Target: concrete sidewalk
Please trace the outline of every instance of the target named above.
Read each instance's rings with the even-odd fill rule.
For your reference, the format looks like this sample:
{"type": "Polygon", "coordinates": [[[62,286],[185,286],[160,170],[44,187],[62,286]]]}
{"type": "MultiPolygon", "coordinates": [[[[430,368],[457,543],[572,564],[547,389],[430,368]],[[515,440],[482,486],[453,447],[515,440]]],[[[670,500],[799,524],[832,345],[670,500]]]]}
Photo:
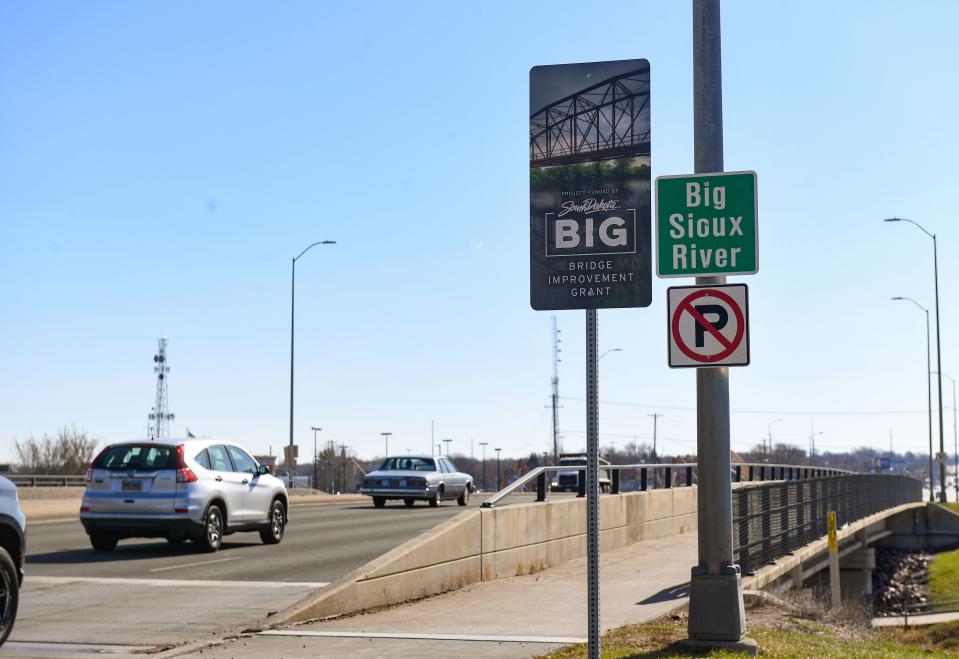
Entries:
{"type": "MultiPolygon", "coordinates": [[[[202,657],[331,657],[354,656],[384,657],[434,654],[479,657],[528,657],[538,655],[572,642],[584,641],[587,633],[585,559],[579,559],[536,574],[475,584],[449,593],[363,615],[305,624],[237,639],[202,651],[202,657]]],[[[697,537],[693,532],[661,539],[645,541],[604,554],[601,567],[601,614],[603,629],[654,619],[687,601],[690,568],[696,561],[697,537]]]]}

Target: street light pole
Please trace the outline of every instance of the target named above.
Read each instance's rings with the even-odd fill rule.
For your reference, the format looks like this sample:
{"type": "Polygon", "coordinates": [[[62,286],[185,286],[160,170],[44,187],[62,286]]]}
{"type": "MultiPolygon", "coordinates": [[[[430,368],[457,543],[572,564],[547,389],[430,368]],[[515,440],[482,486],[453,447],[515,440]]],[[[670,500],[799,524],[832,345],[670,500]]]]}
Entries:
{"type": "Polygon", "coordinates": [[[298,255],[292,259],[291,274],[291,324],[290,379],[289,447],[288,466],[288,474],[291,488],[294,488],[294,468],[293,464],[294,440],[294,353],[295,303],[295,265],[297,260],[313,247],[320,244],[328,245],[336,244],[336,241],[326,240],[313,243],[307,247],[298,255]]]}
{"type": "MultiPolygon", "coordinates": [[[[894,222],[903,221],[912,224],[921,230],[932,239],[934,255],[934,284],[937,339],[937,356],[938,412],[940,454],[944,456],[945,452],[944,445],[944,437],[942,391],[941,354],[940,323],[938,279],[937,239],[935,234],[930,232],[914,221],[904,218],[888,218],[885,222],[894,222]]],[[[945,479],[946,465],[944,460],[940,460],[940,502],[946,502],[946,488],[945,479]]]]}
{"type": "Polygon", "coordinates": [[[500,455],[502,449],[500,448],[494,448],[497,456],[497,475],[496,479],[497,485],[497,491],[502,490],[501,483],[500,455]]]}
{"type": "Polygon", "coordinates": [[[926,316],[927,342],[927,369],[926,374],[928,406],[929,457],[929,468],[930,502],[934,502],[934,482],[933,459],[932,420],[931,385],[930,379],[931,373],[931,350],[929,316],[929,310],[911,298],[900,296],[890,298],[894,301],[907,301],[911,302],[923,311],[926,316]]]}
{"type": "Polygon", "coordinates": [[[956,399],[956,379],[944,373],[941,374],[952,382],[953,392],[953,399],[954,427],[954,462],[955,468],[954,481],[956,500],[959,503],[959,439],[957,439],[957,422],[956,399]]]}
{"type": "Polygon", "coordinates": [[[485,492],[487,488],[486,469],[486,453],[485,453],[488,442],[480,442],[480,446],[482,447],[482,483],[483,489],[485,492]]]}
{"type": "Polygon", "coordinates": [[[380,434],[384,437],[385,441],[385,454],[384,459],[389,458],[389,451],[388,447],[389,441],[389,437],[394,433],[390,432],[381,432],[380,434]]]}
{"type": "Polygon", "coordinates": [[[314,433],[314,440],[313,463],[313,475],[312,488],[317,490],[317,432],[322,430],[322,428],[316,427],[311,427],[314,433]]]}
{"type": "Polygon", "coordinates": [[[450,447],[452,441],[454,441],[450,438],[440,440],[446,444],[446,456],[449,457],[450,453],[450,447]]]}

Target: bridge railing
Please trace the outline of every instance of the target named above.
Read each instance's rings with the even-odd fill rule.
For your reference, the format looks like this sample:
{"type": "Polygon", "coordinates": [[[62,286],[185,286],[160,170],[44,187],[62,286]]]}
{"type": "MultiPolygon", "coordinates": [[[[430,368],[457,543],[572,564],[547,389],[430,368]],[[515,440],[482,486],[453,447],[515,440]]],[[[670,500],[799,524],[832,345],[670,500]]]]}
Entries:
{"type": "MultiPolygon", "coordinates": [[[[622,487],[628,479],[636,482],[635,492],[650,489],[694,485],[697,479],[697,463],[640,463],[621,465],[600,464],[600,474],[608,479],[608,493],[618,494],[624,491],[622,487]]],[[[734,483],[782,480],[792,481],[852,474],[850,471],[832,468],[798,465],[759,463],[736,463],[731,466],[731,478],[734,483]]],[[[575,486],[578,497],[586,496],[585,465],[552,465],[539,467],[528,472],[499,491],[483,503],[483,507],[493,507],[512,494],[534,488],[537,501],[546,501],[553,484],[550,475],[560,472],[578,472],[575,486]]]]}
{"type": "Polygon", "coordinates": [[[78,486],[82,487],[86,485],[85,475],[48,475],[18,474],[2,473],[1,475],[7,478],[19,487],[32,487],[49,486],[58,487],[78,486]]]}
{"type": "Polygon", "coordinates": [[[858,474],[848,472],[807,479],[747,484],[733,489],[733,523],[734,559],[744,574],[753,574],[759,568],[827,534],[827,512],[836,511],[838,527],[888,508],[922,500],[921,481],[907,476],[876,474],[858,474]]]}

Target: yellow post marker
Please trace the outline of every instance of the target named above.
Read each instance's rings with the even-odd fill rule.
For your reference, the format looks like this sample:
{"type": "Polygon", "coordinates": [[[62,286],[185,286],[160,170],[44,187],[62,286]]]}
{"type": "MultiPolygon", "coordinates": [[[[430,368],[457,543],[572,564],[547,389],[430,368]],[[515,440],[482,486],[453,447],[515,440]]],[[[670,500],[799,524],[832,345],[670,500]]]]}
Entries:
{"type": "Polygon", "coordinates": [[[836,529],[836,513],[830,510],[827,514],[828,544],[828,552],[830,583],[832,609],[837,610],[841,605],[840,577],[839,566],[838,545],[836,529]]]}

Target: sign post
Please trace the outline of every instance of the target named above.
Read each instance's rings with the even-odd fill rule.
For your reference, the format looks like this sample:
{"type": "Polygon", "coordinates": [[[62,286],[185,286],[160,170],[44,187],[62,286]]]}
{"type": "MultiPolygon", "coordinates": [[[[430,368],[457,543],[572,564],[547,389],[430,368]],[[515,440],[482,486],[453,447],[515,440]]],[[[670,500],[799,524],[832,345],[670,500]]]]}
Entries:
{"type": "Polygon", "coordinates": [[[598,308],[648,307],[651,303],[650,84],[649,62],[643,59],[534,67],[530,72],[530,305],[537,310],[586,309],[587,462],[586,467],[588,657],[600,658],[599,557],[598,412],[598,308]]]}
{"type": "Polygon", "coordinates": [[[831,600],[831,608],[835,611],[839,609],[841,605],[840,575],[839,564],[837,535],[836,534],[836,513],[830,510],[827,514],[828,548],[828,554],[831,600]]]}
{"type": "MultiPolygon", "coordinates": [[[[732,507],[730,457],[729,370],[723,365],[697,369],[697,472],[698,564],[692,568],[691,577],[687,644],[696,647],[722,647],[756,654],[757,644],[745,637],[746,629],[740,569],[733,559],[732,507]]],[[[720,21],[720,0],[693,0],[694,163],[696,173],[723,172],[722,91],[720,21]]],[[[697,285],[716,287],[725,283],[725,272],[716,276],[704,276],[713,272],[698,273],[697,285]]]]}

